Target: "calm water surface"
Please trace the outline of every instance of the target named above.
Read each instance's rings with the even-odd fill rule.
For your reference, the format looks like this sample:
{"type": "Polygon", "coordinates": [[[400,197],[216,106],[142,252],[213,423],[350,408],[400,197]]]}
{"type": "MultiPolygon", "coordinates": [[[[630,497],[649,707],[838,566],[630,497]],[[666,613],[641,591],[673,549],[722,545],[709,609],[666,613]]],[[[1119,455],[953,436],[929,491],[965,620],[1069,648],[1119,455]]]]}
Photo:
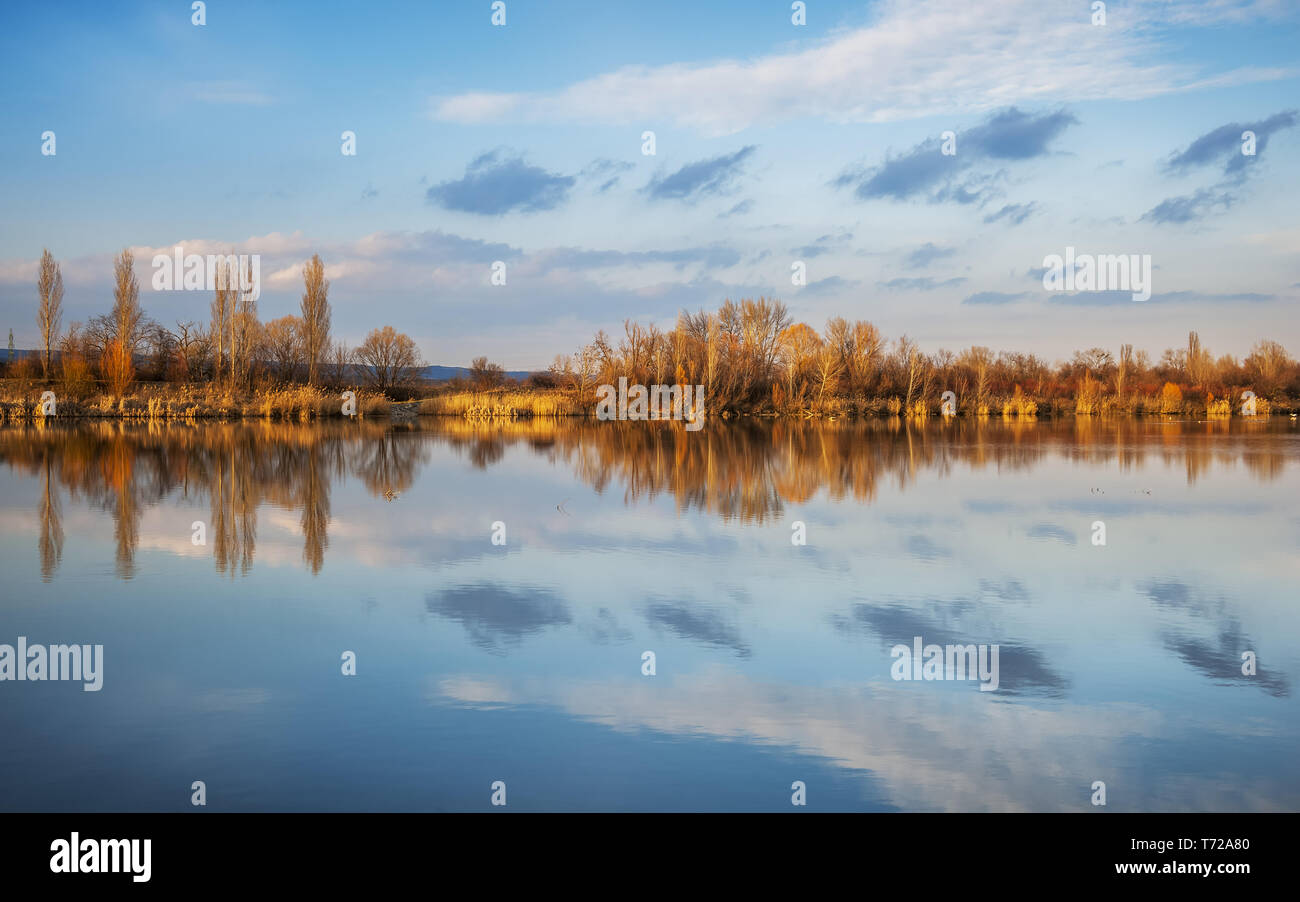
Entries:
{"type": "Polygon", "coordinates": [[[0,682],[0,808],[7,810],[190,810],[190,783],[205,781],[209,810],[490,810],[491,783],[505,780],[509,810],[790,810],[791,783],[804,781],[810,810],[1089,810],[1094,780],[1106,782],[1108,810],[1300,810],[1300,628],[1294,584],[1300,564],[1300,432],[1288,418],[1252,422],[727,424],[559,423],[88,425],[0,429],[0,642],[103,644],[103,690],[66,682],[0,682]],[[894,681],[890,648],[926,642],[1000,646],[1000,688],[986,693],[973,681],[894,681]],[[356,653],[357,675],[341,674],[342,652],[356,653]],[[1242,675],[1245,651],[1259,656],[1256,675],[1242,675]],[[642,675],[644,651],[655,653],[656,675],[642,675]],[[1106,545],[1093,545],[1094,521],[1105,523],[1106,545]],[[805,525],[807,545],[792,544],[796,520],[805,525]]]}

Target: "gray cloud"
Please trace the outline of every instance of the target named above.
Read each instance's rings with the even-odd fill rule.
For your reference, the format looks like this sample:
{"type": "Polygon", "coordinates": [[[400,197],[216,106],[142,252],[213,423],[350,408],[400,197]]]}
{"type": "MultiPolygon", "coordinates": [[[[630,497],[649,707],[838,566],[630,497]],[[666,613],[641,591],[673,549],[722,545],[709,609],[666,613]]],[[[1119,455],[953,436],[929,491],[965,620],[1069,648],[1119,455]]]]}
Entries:
{"type": "Polygon", "coordinates": [[[1071,546],[1076,545],[1076,538],[1074,533],[1062,527],[1052,524],[1037,524],[1026,531],[1030,538],[1044,539],[1058,541],[1071,546]]]}
{"type": "Polygon", "coordinates": [[[587,269],[604,268],[622,265],[639,265],[659,263],[673,264],[680,269],[691,263],[700,263],[711,268],[723,268],[733,266],[740,262],[741,254],[733,248],[716,245],[703,247],[671,250],[637,251],[591,250],[576,248],[559,248],[546,253],[542,259],[547,268],[559,267],[571,269],[587,269]]]}
{"type": "Polygon", "coordinates": [[[655,602],[647,606],[645,613],[646,620],[651,626],[666,628],[678,637],[703,643],[733,649],[739,657],[750,657],[751,649],[742,639],[737,631],[714,613],[697,605],[682,603],[655,602]]]}
{"type": "MultiPolygon", "coordinates": [[[[1195,303],[1228,304],[1245,303],[1259,303],[1275,300],[1277,295],[1254,292],[1224,293],[1212,293],[1183,290],[1153,294],[1144,304],[1195,303]]],[[[1073,306],[1121,306],[1134,303],[1131,291],[1119,290],[1065,293],[1052,292],[1051,303],[1073,306]]]]}
{"type": "Polygon", "coordinates": [[[836,187],[852,187],[856,196],[864,200],[883,198],[902,200],[923,196],[932,202],[972,203],[986,201],[994,192],[997,174],[974,175],[964,184],[955,183],[957,174],[981,161],[1022,161],[1050,153],[1048,145],[1077,119],[1065,111],[1036,115],[1012,108],[995,114],[982,124],[956,136],[956,155],[946,156],[941,153],[941,142],[935,138],[928,139],[902,155],[890,158],[875,168],[851,167],[830,183],[836,187]]]}
{"type": "Polygon", "coordinates": [[[651,198],[693,201],[705,196],[723,193],[739,173],[744,163],[756,150],[756,145],[748,145],[733,153],[691,163],[684,166],[670,175],[652,178],[644,189],[651,198]]]}
{"type": "Polygon", "coordinates": [[[604,158],[599,158],[583,168],[579,175],[585,178],[601,182],[596,190],[598,194],[603,194],[617,185],[621,180],[621,175],[635,168],[632,163],[604,158]]]}
{"type": "Polygon", "coordinates": [[[955,248],[937,246],[932,243],[928,242],[914,250],[907,255],[904,261],[905,266],[912,269],[923,268],[935,260],[949,257],[957,253],[955,248]]]}
{"type": "Polygon", "coordinates": [[[1228,123],[1202,135],[1181,152],[1174,152],[1163,168],[1170,174],[1181,174],[1195,168],[1223,163],[1223,176],[1217,185],[1201,188],[1189,194],[1168,198],[1144,214],[1142,220],[1158,224],[1179,225],[1202,220],[1231,208],[1240,198],[1236,191],[1242,185],[1262,157],[1272,135],[1297,124],[1297,111],[1282,111],[1266,119],[1248,123],[1228,123]],[[1248,130],[1255,133],[1255,155],[1242,154],[1242,134],[1248,130]]]}
{"type": "Polygon", "coordinates": [[[1229,123],[1214,129],[1197,138],[1183,151],[1174,153],[1165,165],[1166,171],[1179,174],[1191,168],[1217,163],[1223,161],[1225,175],[1239,180],[1244,177],[1248,167],[1261,158],[1271,136],[1278,131],[1296,126],[1298,112],[1291,110],[1277,113],[1267,119],[1245,123],[1229,123]],[[1249,130],[1256,134],[1255,156],[1249,156],[1242,153],[1242,133],[1249,130]]]}
{"type": "Polygon", "coordinates": [[[805,294],[826,294],[841,290],[845,290],[861,284],[859,280],[847,280],[838,276],[832,276],[823,279],[810,282],[799,291],[805,294]]]}
{"type": "Polygon", "coordinates": [[[753,199],[747,199],[738,203],[727,211],[719,214],[718,218],[724,218],[737,215],[742,215],[751,211],[753,207],[753,199]]]}
{"type": "Polygon", "coordinates": [[[1192,194],[1168,198],[1146,213],[1140,219],[1160,224],[1183,224],[1205,218],[1215,212],[1229,209],[1236,201],[1236,197],[1230,193],[1212,188],[1201,188],[1192,194]]]}
{"type": "Polygon", "coordinates": [[[429,612],[461,623],[475,645],[490,651],[500,651],[503,644],[517,644],[525,637],[549,627],[569,625],[572,619],[566,604],[547,590],[520,591],[489,583],[452,587],[427,597],[426,606],[429,612]]]}
{"type": "Polygon", "coordinates": [[[792,253],[799,257],[806,258],[814,258],[833,251],[837,245],[842,245],[851,242],[853,237],[852,233],[845,232],[838,235],[822,235],[809,245],[792,249],[792,253]]]}
{"type": "Polygon", "coordinates": [[[1035,116],[1012,108],[996,114],[987,122],[958,136],[957,143],[958,155],[975,151],[976,155],[1000,160],[1022,160],[1044,155],[1049,152],[1048,145],[1067,128],[1078,121],[1073,115],[1063,111],[1035,116]]]}
{"type": "Polygon", "coordinates": [[[940,281],[929,277],[905,278],[900,277],[884,282],[877,282],[877,286],[892,290],[933,290],[939,288],[956,286],[964,283],[968,280],[964,277],[956,277],[940,281]]]}
{"type": "Polygon", "coordinates": [[[931,605],[945,612],[943,619],[932,617],[901,604],[876,605],[855,603],[847,615],[832,615],[831,624],[840,633],[851,636],[874,635],[886,649],[898,643],[911,647],[913,637],[920,636],[926,644],[948,645],[995,644],[999,646],[1000,672],[999,692],[1011,695],[1034,694],[1060,698],[1068,692],[1069,681],[1050,666],[1045,655],[1034,649],[1002,641],[991,641],[978,636],[986,629],[974,630],[958,622],[945,622],[951,619],[959,621],[963,610],[970,606],[966,601],[946,599],[942,605],[931,605]]]}
{"type": "Polygon", "coordinates": [[[484,215],[500,215],[514,211],[529,212],[551,210],[563,203],[576,180],[571,176],[558,175],[525,163],[521,156],[505,156],[505,151],[490,151],[474,159],[467,167],[465,176],[458,180],[446,181],[429,188],[426,193],[427,200],[447,209],[484,215]]]}
{"type": "Polygon", "coordinates": [[[1022,223],[1036,211],[1038,205],[1034,202],[1020,204],[1007,204],[997,211],[984,217],[983,222],[992,223],[1005,219],[1013,225],[1018,225],[1022,223]]]}
{"type": "Polygon", "coordinates": [[[962,304],[977,305],[999,305],[1011,303],[1022,299],[1028,295],[1024,292],[1008,293],[988,291],[974,293],[963,299],[962,304]]]}

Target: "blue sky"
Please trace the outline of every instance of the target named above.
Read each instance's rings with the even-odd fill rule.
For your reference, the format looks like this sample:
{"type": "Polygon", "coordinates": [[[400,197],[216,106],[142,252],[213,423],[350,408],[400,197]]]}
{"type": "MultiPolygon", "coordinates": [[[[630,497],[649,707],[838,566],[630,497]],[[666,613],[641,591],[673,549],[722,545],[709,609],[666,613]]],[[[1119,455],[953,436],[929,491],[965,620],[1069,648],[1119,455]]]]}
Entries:
{"type": "Polygon", "coordinates": [[[1105,26],[1091,25],[1089,2],[1037,0],[844,3],[808,0],[806,26],[792,25],[790,3],[616,4],[507,0],[505,27],[491,25],[491,3],[249,3],[213,0],[199,28],[187,3],[8,5],[0,15],[0,329],[12,327],[19,347],[35,346],[35,264],[45,246],[64,264],[66,323],[108,310],[112,255],[133,246],[146,312],[165,323],[207,319],[207,293],[150,291],[150,258],[179,244],[198,254],[230,249],[262,255],[262,318],[297,312],[301,261],[318,251],[327,264],[336,333],[353,344],[383,323],[412,334],[431,363],[462,364],[483,353],[513,369],[538,367],[628,317],[670,325],[679,309],[713,308],[726,297],[776,296],[817,329],[832,315],[873,320],[893,339],[905,331],[929,351],[979,344],[1065,357],[1075,348],[1132,342],[1157,354],[1196,328],[1213,352],[1242,354],[1264,336],[1300,353],[1300,118],[1300,9],[1290,2],[1109,2],[1105,26]],[[1033,271],[1070,245],[1082,253],[1151,254],[1154,268],[1152,300],[1119,303],[1114,296],[1046,293],[1033,271]],[[1257,155],[1240,155],[1241,129],[1258,132],[1257,155]],[[957,133],[956,156],[939,154],[943,131],[957,133]],[[792,262],[806,264],[808,285],[791,285],[792,262]],[[343,131],[356,132],[356,156],[340,153],[343,131]],[[41,155],[43,131],[56,132],[57,154],[41,155]],[[506,285],[490,285],[491,264],[506,263],[506,285]],[[641,153],[645,130],[655,131],[656,154],[641,153]]]}

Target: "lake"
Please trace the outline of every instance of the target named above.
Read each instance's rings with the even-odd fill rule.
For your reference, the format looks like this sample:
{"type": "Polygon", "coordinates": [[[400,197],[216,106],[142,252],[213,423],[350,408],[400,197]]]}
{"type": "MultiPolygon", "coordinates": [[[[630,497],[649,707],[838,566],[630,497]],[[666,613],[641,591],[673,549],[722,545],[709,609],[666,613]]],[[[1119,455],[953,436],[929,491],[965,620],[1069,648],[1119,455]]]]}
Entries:
{"type": "Polygon", "coordinates": [[[10,811],[186,811],[201,780],[208,811],[491,810],[494,792],[509,810],[797,810],[892,811],[1091,811],[1103,790],[1107,811],[1300,810],[1300,633],[1295,586],[1300,564],[1300,429],[1287,417],[1203,421],[710,421],[697,433],[677,423],[601,423],[582,420],[183,424],[101,422],[0,428],[0,643],[102,645],[99,692],[70,680],[0,681],[0,808],[10,811]]]}

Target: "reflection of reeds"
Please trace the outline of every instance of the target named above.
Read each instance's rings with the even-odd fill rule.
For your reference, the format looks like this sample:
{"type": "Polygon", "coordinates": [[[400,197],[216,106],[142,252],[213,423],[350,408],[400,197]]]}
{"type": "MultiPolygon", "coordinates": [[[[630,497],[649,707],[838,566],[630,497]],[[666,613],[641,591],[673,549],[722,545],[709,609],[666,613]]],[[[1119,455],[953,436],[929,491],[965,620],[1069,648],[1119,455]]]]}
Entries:
{"type": "MultiPolygon", "coordinates": [[[[936,423],[905,418],[823,421],[789,419],[713,421],[694,434],[676,422],[611,422],[538,416],[494,419],[449,417],[407,423],[326,421],[309,425],[271,418],[231,423],[98,420],[69,425],[54,423],[0,428],[0,464],[42,481],[37,542],[42,577],[52,578],[65,551],[59,495],[112,516],[119,577],[131,578],[144,511],[170,497],[208,501],[208,544],[218,571],[237,576],[253,566],[258,508],[267,504],[299,514],[304,563],[313,573],[321,570],[329,543],[332,484],[353,477],[376,499],[406,492],[437,443],[449,446],[481,470],[496,466],[515,445],[567,466],[597,492],[620,487],[628,504],[665,495],[683,510],[694,508],[723,518],[768,523],[817,495],[871,501],[883,483],[905,489],[926,471],[942,477],[957,467],[1028,470],[1050,456],[1132,471],[1148,463],[1185,470],[1190,483],[1215,466],[1240,464],[1258,480],[1276,480],[1288,462],[1280,442],[1256,442],[1258,433],[1278,431],[1277,418],[1217,419],[1201,423],[1080,417],[1068,429],[1043,423],[1030,416],[1008,418],[956,417],[936,423]]],[[[178,538],[190,539],[188,518],[176,526],[178,538]]]]}

